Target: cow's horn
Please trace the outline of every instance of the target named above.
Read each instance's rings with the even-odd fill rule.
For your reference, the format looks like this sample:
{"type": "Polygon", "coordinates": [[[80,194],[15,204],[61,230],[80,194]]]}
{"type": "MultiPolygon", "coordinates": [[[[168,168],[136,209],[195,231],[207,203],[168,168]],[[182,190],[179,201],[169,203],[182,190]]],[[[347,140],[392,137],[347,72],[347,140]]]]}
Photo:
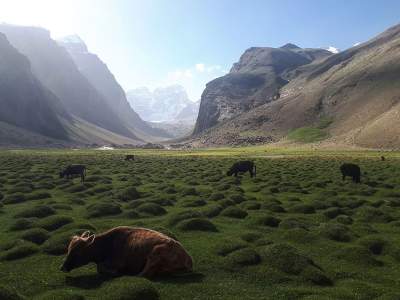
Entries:
{"type": "Polygon", "coordinates": [[[93,243],[96,236],[94,235],[96,234],[93,234],[89,236],[86,238],[86,241],[90,242],[88,243],[91,244],[93,243]]]}
{"type": "Polygon", "coordinates": [[[86,231],[82,233],[81,237],[84,238],[88,237],[90,235],[90,231],[86,231]]]}

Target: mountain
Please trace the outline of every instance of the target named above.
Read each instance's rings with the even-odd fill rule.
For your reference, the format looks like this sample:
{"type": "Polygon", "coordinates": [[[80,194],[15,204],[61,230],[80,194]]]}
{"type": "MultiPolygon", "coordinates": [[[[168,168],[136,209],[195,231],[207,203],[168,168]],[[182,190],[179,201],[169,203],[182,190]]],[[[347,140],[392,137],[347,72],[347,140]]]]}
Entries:
{"type": "Polygon", "coordinates": [[[199,101],[193,102],[188,103],[176,116],[175,118],[176,120],[190,124],[195,124],[198,115],[200,103],[200,99],[199,101]]]}
{"type": "MultiPolygon", "coordinates": [[[[319,134],[321,138],[325,138],[324,143],[336,145],[340,144],[376,148],[400,148],[400,25],[396,25],[367,42],[338,53],[315,59],[306,64],[296,66],[300,60],[293,60],[286,56],[272,57],[261,53],[275,53],[275,50],[247,50],[238,65],[234,66],[226,78],[217,79],[208,84],[203,94],[196,129],[197,138],[194,142],[202,144],[230,144],[242,136],[256,136],[263,140],[277,141],[292,137],[293,133],[306,135],[310,132],[319,134]],[[230,78],[240,73],[243,69],[255,79],[243,86],[240,80],[229,93],[225,90],[230,78]],[[291,66],[282,72],[282,68],[278,71],[270,72],[266,79],[264,69],[271,65],[276,66],[278,61],[280,66],[291,66]],[[255,105],[261,92],[271,96],[275,93],[276,97],[268,98],[260,105],[255,105]],[[277,74],[286,81],[281,86],[268,84],[275,79],[277,74]],[[243,107],[243,103],[250,103],[249,107],[236,111],[232,108],[243,107]],[[264,83],[258,76],[261,71],[264,75],[264,83]]],[[[285,51],[302,52],[298,49],[285,49],[285,51]]]]}
{"type": "Polygon", "coordinates": [[[208,129],[222,122],[233,118],[256,107],[263,105],[279,98],[280,96],[279,90],[297,75],[297,69],[302,66],[307,65],[330,56],[331,52],[321,49],[304,49],[292,44],[287,44],[280,48],[260,47],[254,47],[246,50],[238,62],[234,64],[229,73],[208,83],[205,90],[202,95],[198,119],[195,126],[194,133],[199,134],[208,129]]]}
{"type": "Polygon", "coordinates": [[[33,74],[29,60],[12,46],[4,35],[0,33],[0,128],[1,144],[11,142],[17,144],[18,137],[31,134],[46,143],[50,142],[51,139],[68,140],[68,135],[66,129],[64,128],[62,120],[69,120],[71,118],[55,95],[45,88],[33,74]]]}
{"type": "MultiPolygon", "coordinates": [[[[154,122],[165,122],[178,121],[177,116],[185,109],[191,110],[187,107],[192,105],[184,88],[178,85],[174,85],[172,86],[156,88],[153,92],[146,88],[139,88],[127,91],[127,96],[128,100],[131,105],[144,120],[154,122]]],[[[186,117],[183,114],[182,117],[186,117]]]]}
{"type": "Polygon", "coordinates": [[[58,44],[66,49],[71,56],[78,69],[86,78],[89,82],[101,95],[109,107],[119,120],[123,121],[123,124],[138,137],[145,139],[167,138],[169,135],[161,130],[153,128],[140,118],[140,117],[131,107],[128,102],[124,91],[104,62],[96,55],[89,52],[87,47],[83,40],[78,36],[68,36],[58,40],[58,44]]]}
{"type": "Polygon", "coordinates": [[[12,45],[20,52],[28,58],[31,64],[32,72],[40,82],[58,98],[68,112],[75,117],[116,134],[137,140],[139,139],[126,125],[118,116],[110,106],[105,98],[89,81],[79,70],[67,50],[57,44],[57,42],[51,39],[49,31],[41,28],[31,27],[25,27],[2,24],[0,26],[0,32],[4,33],[12,45]]]}

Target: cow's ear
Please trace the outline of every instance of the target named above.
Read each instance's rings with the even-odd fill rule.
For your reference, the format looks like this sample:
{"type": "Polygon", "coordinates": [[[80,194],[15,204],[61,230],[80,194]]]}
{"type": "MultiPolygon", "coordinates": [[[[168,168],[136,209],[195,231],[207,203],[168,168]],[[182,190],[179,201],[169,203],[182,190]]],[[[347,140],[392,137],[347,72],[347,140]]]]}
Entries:
{"type": "Polygon", "coordinates": [[[95,234],[90,235],[86,240],[88,246],[89,245],[93,243],[95,239],[95,234]]]}

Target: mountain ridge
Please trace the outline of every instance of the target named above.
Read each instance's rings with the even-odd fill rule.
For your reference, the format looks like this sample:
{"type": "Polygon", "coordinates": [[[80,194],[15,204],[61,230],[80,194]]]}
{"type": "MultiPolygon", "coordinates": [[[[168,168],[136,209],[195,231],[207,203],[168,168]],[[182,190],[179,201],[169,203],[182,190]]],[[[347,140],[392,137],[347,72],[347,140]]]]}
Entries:
{"type": "MultiPolygon", "coordinates": [[[[399,115],[400,89],[399,79],[400,69],[400,25],[396,25],[365,43],[314,62],[296,68],[289,73],[291,77],[286,84],[280,87],[277,99],[251,109],[209,127],[194,138],[196,145],[229,144],[243,135],[251,134],[277,141],[286,139],[289,132],[299,128],[318,128],[320,121],[326,119],[330,120],[322,131],[326,133],[326,143],[342,143],[352,146],[376,148],[385,148],[400,147],[399,135],[400,121],[399,115]]],[[[219,100],[214,97],[210,102],[219,100]]]]}

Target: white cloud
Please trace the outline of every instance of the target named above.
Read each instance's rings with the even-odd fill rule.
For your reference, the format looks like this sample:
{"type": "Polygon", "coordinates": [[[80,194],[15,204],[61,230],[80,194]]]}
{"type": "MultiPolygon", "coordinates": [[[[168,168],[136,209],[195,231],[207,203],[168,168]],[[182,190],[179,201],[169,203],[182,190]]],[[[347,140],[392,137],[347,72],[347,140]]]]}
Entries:
{"type": "Polygon", "coordinates": [[[166,78],[160,84],[161,86],[165,86],[177,84],[181,85],[188,91],[189,96],[193,101],[198,100],[205,87],[206,83],[218,77],[225,75],[228,72],[219,65],[209,65],[202,63],[198,63],[186,69],[178,69],[167,73],[166,78]]]}
{"type": "Polygon", "coordinates": [[[195,69],[200,72],[204,72],[205,70],[205,65],[203,63],[199,63],[195,65],[195,69]]]}
{"type": "Polygon", "coordinates": [[[332,46],[330,46],[325,50],[327,50],[332,53],[335,54],[339,53],[341,51],[339,49],[332,46]]]}
{"type": "Polygon", "coordinates": [[[222,73],[221,69],[223,68],[219,65],[214,65],[207,67],[207,71],[208,73],[217,72],[221,71],[222,73]]]}

